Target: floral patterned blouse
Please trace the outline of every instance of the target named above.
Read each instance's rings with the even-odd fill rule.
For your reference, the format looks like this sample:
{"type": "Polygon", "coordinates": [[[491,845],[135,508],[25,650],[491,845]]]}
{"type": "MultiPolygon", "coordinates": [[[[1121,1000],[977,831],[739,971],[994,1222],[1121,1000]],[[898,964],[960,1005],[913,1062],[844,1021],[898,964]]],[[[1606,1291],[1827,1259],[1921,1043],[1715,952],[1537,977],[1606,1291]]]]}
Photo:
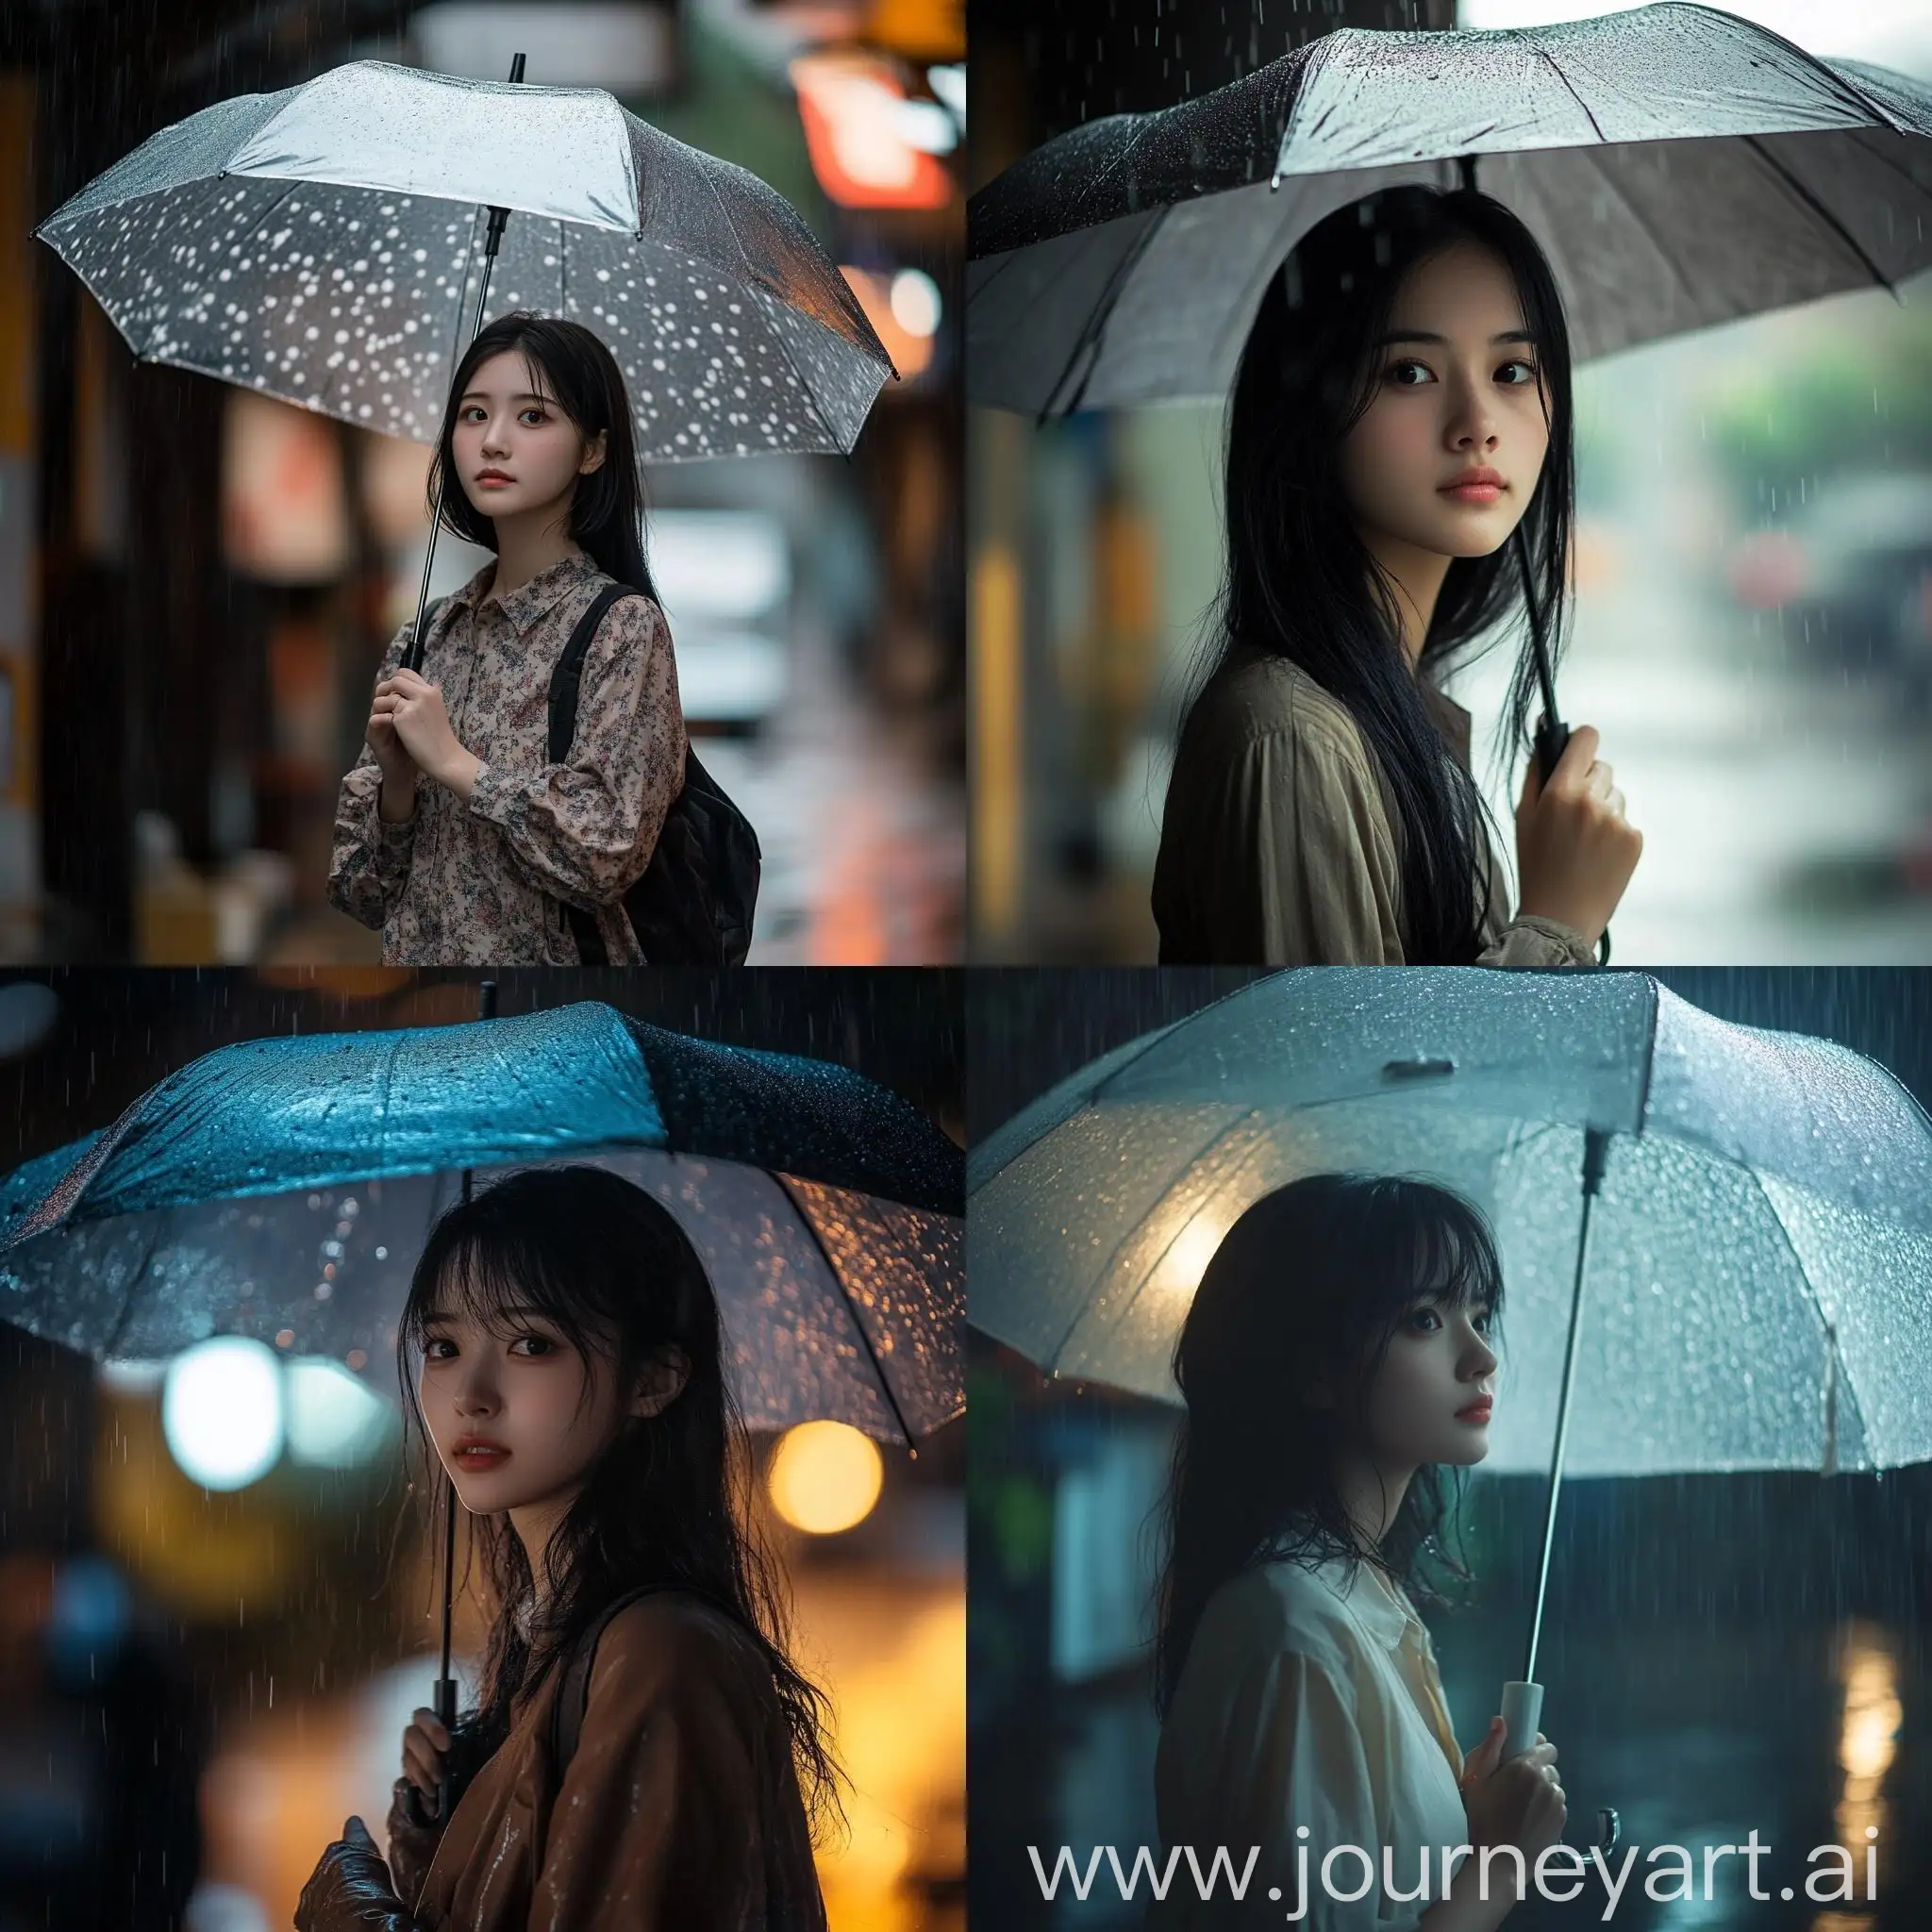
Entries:
{"type": "MultiPolygon", "coordinates": [[[[575,736],[567,763],[548,762],[548,681],[578,618],[611,580],[585,555],[574,552],[500,600],[490,594],[493,562],[445,600],[430,626],[421,674],[440,689],[457,740],[482,762],[468,804],[423,774],[411,819],[393,824],[379,817],[380,768],[368,746],[340,790],[328,893],[331,903],[383,934],[383,960],[392,964],[579,964],[565,903],[582,908],[596,920],[609,963],[637,963],[643,958],[620,901],[647,867],[664,819],[682,784],[686,744],[670,630],[658,604],[641,593],[621,598],[607,611],[584,659],[575,736]]],[[[377,683],[400,666],[411,625],[405,624],[385,652],[377,683]]]]}

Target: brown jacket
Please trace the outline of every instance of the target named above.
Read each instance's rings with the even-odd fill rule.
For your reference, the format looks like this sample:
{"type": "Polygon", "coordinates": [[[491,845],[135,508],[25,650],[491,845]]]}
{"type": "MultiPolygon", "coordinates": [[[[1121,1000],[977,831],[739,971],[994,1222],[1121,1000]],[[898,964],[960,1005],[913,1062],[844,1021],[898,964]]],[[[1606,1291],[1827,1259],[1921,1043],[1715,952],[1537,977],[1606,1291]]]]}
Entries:
{"type": "MultiPolygon", "coordinates": [[[[1237,650],[1210,680],[1187,723],[1168,792],[1152,893],[1162,963],[1287,964],[1406,964],[1400,915],[1401,866],[1399,817],[1380,769],[1345,708],[1299,666],[1276,655],[1237,650]]],[[[1482,876],[1474,882],[1482,947],[1476,963],[1505,967],[1587,966],[1595,958],[1574,928],[1538,915],[1509,915],[1505,878],[1485,829],[1480,827],[1482,876]]],[[[1425,685],[1424,691],[1452,752],[1467,766],[1471,720],[1466,710],[1425,685]]]]}
{"type": "MultiPolygon", "coordinates": [[[[659,606],[641,593],[620,598],[604,615],[583,662],[575,736],[565,763],[548,760],[549,678],[578,618],[611,581],[587,556],[574,552],[499,600],[492,592],[493,562],[443,602],[427,632],[421,675],[440,688],[456,738],[483,762],[467,804],[428,778],[419,778],[412,818],[393,824],[379,817],[381,770],[368,747],[341,785],[328,892],[331,903],[382,934],[385,964],[578,964],[564,902],[591,913],[611,964],[637,963],[642,957],[619,901],[648,867],[665,815],[682,787],[686,742],[670,631],[659,606]]],[[[391,641],[375,682],[391,675],[403,658],[412,619],[391,641]]]]}
{"type": "Polygon", "coordinates": [[[686,1593],[663,1591],[628,1605],[610,1620],[597,1646],[581,1735],[559,1788],[549,1760],[550,1718],[563,1673],[555,1668],[461,1797],[441,1838],[408,1821],[399,1779],[389,1821],[391,1875],[423,1932],[824,1932],[824,1915],[787,1724],[762,1652],[726,1617],[686,1593]]]}

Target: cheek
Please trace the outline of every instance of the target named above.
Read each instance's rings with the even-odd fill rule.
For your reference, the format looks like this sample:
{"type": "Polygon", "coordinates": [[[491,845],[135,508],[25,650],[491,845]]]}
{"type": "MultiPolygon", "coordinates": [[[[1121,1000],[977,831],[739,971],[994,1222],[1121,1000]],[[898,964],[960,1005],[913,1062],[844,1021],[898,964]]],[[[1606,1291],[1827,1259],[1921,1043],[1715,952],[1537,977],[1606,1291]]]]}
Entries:
{"type": "Polygon", "coordinates": [[[1410,397],[1400,403],[1377,400],[1355,426],[1341,447],[1341,467],[1345,486],[1357,501],[1369,502],[1406,487],[1414,472],[1432,474],[1434,426],[1427,408],[1410,397]]]}

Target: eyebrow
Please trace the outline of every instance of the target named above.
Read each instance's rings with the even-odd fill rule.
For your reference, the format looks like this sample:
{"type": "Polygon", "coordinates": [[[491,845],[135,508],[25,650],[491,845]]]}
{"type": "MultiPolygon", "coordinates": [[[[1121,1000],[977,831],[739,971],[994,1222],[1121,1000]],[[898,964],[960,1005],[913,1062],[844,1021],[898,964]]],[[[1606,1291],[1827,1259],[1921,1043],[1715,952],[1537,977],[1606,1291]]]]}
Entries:
{"type": "MultiPolygon", "coordinates": [[[[509,399],[520,401],[530,401],[546,404],[550,401],[549,397],[529,392],[524,392],[509,399]]],[[[465,392],[460,400],[466,402],[475,396],[488,400],[493,392],[475,390],[465,392]]]]}
{"type": "MultiPolygon", "coordinates": [[[[1448,346],[1450,339],[1439,333],[1421,331],[1399,331],[1385,334],[1377,339],[1377,348],[1400,342],[1424,342],[1448,346]]],[[[1531,331],[1516,330],[1496,334],[1490,339],[1493,346],[1512,342],[1536,343],[1537,338],[1531,331]]]]}

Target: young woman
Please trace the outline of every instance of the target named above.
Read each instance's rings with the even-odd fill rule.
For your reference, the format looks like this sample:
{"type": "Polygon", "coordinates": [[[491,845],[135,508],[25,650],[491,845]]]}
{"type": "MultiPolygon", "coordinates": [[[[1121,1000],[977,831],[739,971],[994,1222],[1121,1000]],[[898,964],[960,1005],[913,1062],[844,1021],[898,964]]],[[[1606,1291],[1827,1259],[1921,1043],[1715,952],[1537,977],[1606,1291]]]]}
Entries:
{"type": "Polygon", "coordinates": [[[387,650],[375,687],[363,754],[341,788],[329,887],[331,903],[383,933],[386,963],[581,963],[570,908],[591,920],[607,963],[637,963],[642,957],[620,901],[648,867],[663,820],[682,786],[686,743],[672,642],[641,550],[641,500],[627,394],[616,361],[597,336],[580,325],[517,310],[486,326],[458,368],[428,482],[432,508],[443,475],[456,479],[444,509],[446,527],[496,552],[496,560],[444,601],[428,630],[420,673],[400,669],[412,625],[406,623],[387,650]],[[607,610],[584,661],[574,740],[565,763],[548,758],[549,677],[579,617],[613,580],[637,591],[607,610]]]}
{"type": "Polygon", "coordinates": [[[1277,1887],[1282,1918],[1319,1932],[1490,1932],[1516,1901],[1513,1857],[1497,1855],[1483,1901],[1477,1857],[1465,1857],[1444,1896],[1442,1847],[1516,1844],[1527,1865],[1560,1836],[1567,1816],[1549,1742],[1499,1766],[1502,1719],[1467,1756],[1456,1742],[1429,1636],[1410,1600],[1441,1601],[1423,1579],[1425,1560],[1467,1582],[1469,1573],[1437,1545],[1458,1470],[1483,1458],[1497,1360],[1491,1336],[1504,1293],[1494,1245],[1482,1217],[1451,1191],[1419,1181],[1318,1174],[1267,1194],[1238,1220],[1206,1269],[1175,1351],[1174,1373],[1187,1403],[1166,1509],[1167,1558],[1158,1596],[1157,1804],[1163,1844],[1192,1847],[1204,1875],[1223,1846],[1238,1876],[1257,1847],[1244,1907],[1229,1904],[1224,1878],[1206,1903],[1183,1866],[1158,1924],[1195,1927],[1255,1924],[1255,1902],[1277,1887]]]}
{"type": "Polygon", "coordinates": [[[303,1895],[298,1932],[521,1932],[534,1924],[605,1932],[824,1932],[809,1821],[838,1807],[822,1696],[787,1657],[774,1574],[741,1517],[748,1468],[723,1363],[719,1312],[694,1249],[669,1211],[629,1182],[598,1169],[570,1168],[516,1174],[440,1220],[418,1264],[398,1336],[398,1369],[412,1414],[470,1516],[493,1616],[476,1709],[450,1734],[425,1707],[407,1729],[385,1864],[358,1818],[325,1854],[303,1895]],[[564,1659],[602,1613],[641,1590],[606,1623],[595,1646],[578,1744],[559,1778],[548,1744],[564,1659]],[[446,1825],[422,1826],[405,1803],[408,1785],[433,1795],[447,1757],[455,1802],[446,1825]]]}
{"type": "MultiPolygon", "coordinates": [[[[1218,660],[1183,721],[1152,893],[1163,962],[1588,964],[1641,852],[1592,727],[1578,727],[1546,788],[1530,760],[1515,819],[1520,894],[1513,919],[1469,760],[1470,718],[1440,691],[1441,675],[1473,640],[1524,609],[1523,545],[1553,658],[1558,651],[1573,508],[1571,368],[1561,302],[1546,260],[1519,219],[1488,195],[1404,186],[1338,209],[1306,235],[1264,291],[1230,397],[1225,464],[1226,572],[1217,615],[1218,660]]],[[[1536,685],[1526,636],[1511,692],[1511,743],[1522,751],[1536,685]]]]}

